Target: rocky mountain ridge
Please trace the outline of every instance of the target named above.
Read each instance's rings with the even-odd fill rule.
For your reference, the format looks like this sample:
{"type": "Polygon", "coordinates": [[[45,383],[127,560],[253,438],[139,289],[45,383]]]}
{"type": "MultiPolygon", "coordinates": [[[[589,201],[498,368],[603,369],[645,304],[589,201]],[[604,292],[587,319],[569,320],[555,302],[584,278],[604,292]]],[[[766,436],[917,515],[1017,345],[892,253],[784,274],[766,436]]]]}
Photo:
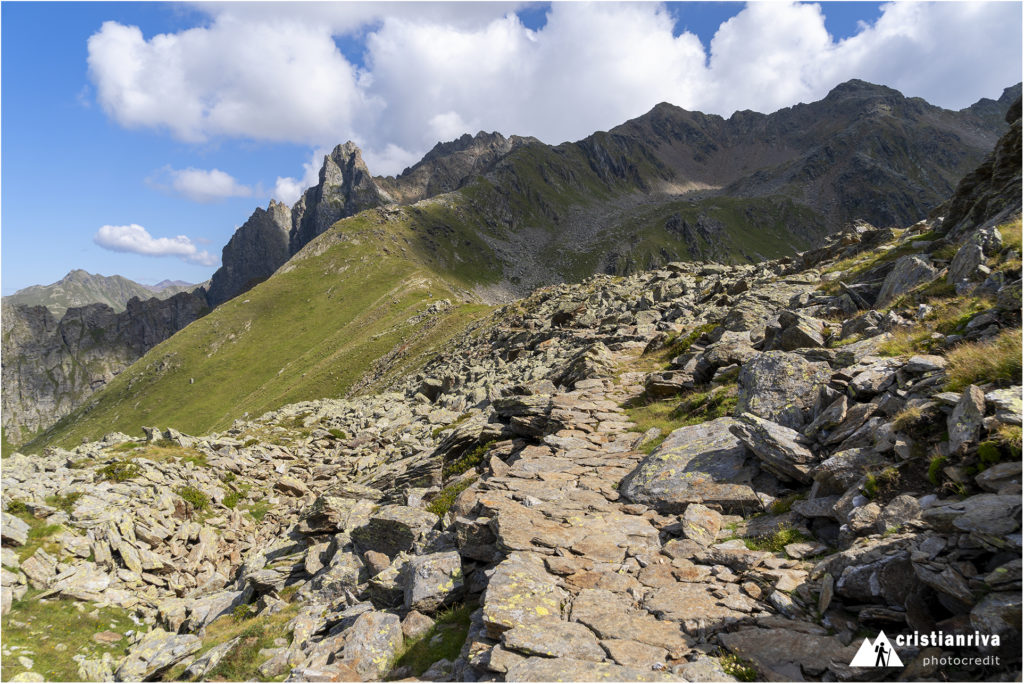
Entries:
{"type": "Polygon", "coordinates": [[[166,281],[154,286],[148,286],[117,275],[107,276],[92,274],[80,269],[71,271],[60,280],[49,285],[36,285],[21,289],[11,295],[3,297],[3,301],[11,305],[44,306],[59,320],[68,309],[99,303],[109,305],[117,314],[127,309],[127,302],[134,297],[144,300],[153,297],[164,299],[200,286],[179,281],[166,281]]]}
{"type": "MultiPolygon", "coordinates": [[[[937,216],[901,230],[853,223],[812,251],[757,264],[671,263],[656,270],[545,287],[472,323],[417,373],[390,379],[388,392],[296,403],[200,437],[158,428],[5,460],[3,478],[4,677],[84,678],[91,681],[204,680],[371,681],[411,677],[432,681],[640,681],[1017,679],[1021,670],[1021,221],[987,200],[972,228],[952,230],[937,216]],[[1000,656],[999,664],[959,665],[939,671],[933,659],[969,653],[943,645],[901,645],[902,668],[882,671],[850,666],[867,633],[982,633],[1000,637],[968,654],[1000,656]],[[41,602],[109,605],[125,629],[83,637],[77,657],[33,636],[25,614],[41,602]]],[[[1003,185],[1007,168],[1019,169],[1020,126],[1015,124],[1001,140],[988,170],[960,189],[981,199],[1003,185]]]]}
{"type": "MultiPolygon", "coordinates": [[[[833,226],[856,215],[880,222],[907,223],[925,215],[990,148],[1000,128],[991,115],[1013,92],[959,112],[946,111],[880,86],[853,81],[835,88],[823,101],[764,115],[741,111],[726,120],[661,104],[643,117],[577,142],[550,147],[533,139],[482,133],[436,146],[422,161],[393,178],[372,177],[354,144],[340,145],[325,157],[319,180],[291,209],[273,201],[266,210],[257,209],[224,247],[222,265],[211,280],[206,303],[214,309],[270,277],[332,228],[358,236],[369,223],[389,234],[371,238],[430,271],[465,301],[503,302],[549,283],[578,281],[596,272],[624,274],[680,259],[754,262],[811,247],[833,226]]],[[[71,376],[51,383],[42,367],[21,386],[10,386],[28,413],[60,419],[65,410],[49,412],[51,406],[72,406],[91,394],[96,385],[77,385],[71,376]],[[55,399],[51,387],[75,402],[55,399]]],[[[5,419],[9,444],[41,427],[19,428],[21,411],[13,404],[5,419]]],[[[192,377],[205,378],[211,370],[202,364],[188,370],[192,377]]],[[[122,356],[107,369],[123,366],[122,356]]]]}

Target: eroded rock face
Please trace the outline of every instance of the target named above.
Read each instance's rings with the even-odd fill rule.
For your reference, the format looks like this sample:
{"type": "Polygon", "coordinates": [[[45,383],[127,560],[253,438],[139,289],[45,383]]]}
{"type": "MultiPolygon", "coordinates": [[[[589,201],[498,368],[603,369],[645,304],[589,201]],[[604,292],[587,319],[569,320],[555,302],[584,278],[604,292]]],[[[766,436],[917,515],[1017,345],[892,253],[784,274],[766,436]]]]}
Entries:
{"type": "Polygon", "coordinates": [[[104,303],[69,309],[59,321],[44,307],[12,306],[4,302],[2,306],[2,324],[3,332],[2,407],[4,436],[10,443],[18,444],[70,412],[89,396],[112,380],[116,375],[154,346],[198,318],[208,310],[204,292],[201,288],[194,292],[180,293],[168,299],[129,300],[126,311],[116,313],[104,303]]]}
{"type": "Polygon", "coordinates": [[[272,200],[266,210],[257,208],[246,222],[237,229],[223,249],[222,256],[222,266],[214,274],[210,282],[208,300],[211,307],[219,305],[269,277],[291,257],[289,237],[292,226],[292,211],[284,204],[272,200]]]}

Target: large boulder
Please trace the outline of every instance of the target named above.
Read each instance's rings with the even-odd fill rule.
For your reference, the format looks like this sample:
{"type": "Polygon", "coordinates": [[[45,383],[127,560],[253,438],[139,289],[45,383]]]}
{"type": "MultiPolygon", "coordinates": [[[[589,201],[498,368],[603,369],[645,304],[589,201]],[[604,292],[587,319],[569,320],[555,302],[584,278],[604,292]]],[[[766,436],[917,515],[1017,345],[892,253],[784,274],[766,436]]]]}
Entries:
{"type": "Polygon", "coordinates": [[[817,458],[805,445],[805,440],[799,432],[748,413],[740,414],[738,423],[730,426],[730,431],[748,448],[760,458],[765,468],[780,477],[808,484],[811,480],[809,473],[817,458]]]}
{"type": "Polygon", "coordinates": [[[412,551],[416,545],[426,540],[429,532],[435,528],[438,522],[438,516],[422,509],[398,505],[390,505],[382,507],[371,515],[367,524],[352,530],[352,538],[364,552],[370,550],[377,551],[392,557],[403,551],[412,551]]]}
{"type": "Polygon", "coordinates": [[[390,670],[397,655],[404,642],[404,637],[399,616],[389,613],[373,611],[361,614],[346,634],[343,662],[353,668],[364,680],[381,679],[390,670]]]}
{"type": "Polygon", "coordinates": [[[198,651],[202,645],[201,638],[190,634],[173,634],[157,628],[146,633],[138,643],[131,648],[125,660],[118,668],[114,674],[116,681],[146,681],[155,677],[163,671],[198,651]]]}
{"type": "Polygon", "coordinates": [[[881,310],[898,297],[914,288],[918,285],[935,279],[938,271],[925,260],[915,255],[906,255],[897,260],[893,269],[886,277],[879,292],[874,307],[881,310]]]}
{"type": "Polygon", "coordinates": [[[458,551],[448,551],[439,553],[413,557],[406,566],[406,581],[404,599],[406,609],[431,612],[458,599],[463,593],[464,588],[461,557],[458,551]]]}
{"type": "Polygon", "coordinates": [[[792,429],[799,429],[808,423],[820,388],[828,383],[832,373],[829,363],[810,361],[799,355],[780,351],[771,351],[760,354],[742,367],[739,377],[738,399],[736,415],[748,412],[792,429]]]}
{"type": "Polygon", "coordinates": [[[700,425],[683,427],[674,431],[623,480],[618,491],[633,502],[646,504],[666,513],[680,513],[690,504],[718,505],[728,509],[749,509],[759,505],[759,501],[749,482],[757,472],[757,468],[745,446],[730,432],[730,427],[738,423],[733,418],[720,418],[700,425]]]}

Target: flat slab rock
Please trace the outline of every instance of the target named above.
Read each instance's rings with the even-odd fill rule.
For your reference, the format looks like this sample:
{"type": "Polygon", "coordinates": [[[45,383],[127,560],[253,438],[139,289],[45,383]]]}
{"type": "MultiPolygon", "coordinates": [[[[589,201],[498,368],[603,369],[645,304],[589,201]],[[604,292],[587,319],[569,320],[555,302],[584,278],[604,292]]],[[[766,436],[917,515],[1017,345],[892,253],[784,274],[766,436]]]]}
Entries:
{"type": "Polygon", "coordinates": [[[132,647],[126,659],[115,672],[115,681],[144,681],[198,651],[202,644],[201,639],[195,635],[170,633],[158,628],[146,633],[138,643],[132,647]]]}
{"type": "Polygon", "coordinates": [[[483,621],[489,637],[498,638],[506,631],[514,627],[546,622],[553,617],[558,618],[561,613],[561,607],[568,597],[567,593],[556,585],[556,577],[546,572],[541,559],[524,554],[512,554],[495,568],[483,600],[483,621]]]}
{"type": "Polygon", "coordinates": [[[844,646],[838,638],[822,634],[814,634],[792,629],[777,628],[767,629],[756,627],[718,635],[720,642],[733,653],[754,663],[761,677],[777,681],[803,681],[806,675],[816,679],[834,663],[843,667],[847,666],[856,653],[859,643],[844,646]]]}
{"type": "Polygon", "coordinates": [[[732,418],[720,418],[700,425],[683,427],[674,431],[623,480],[619,492],[633,502],[646,504],[666,513],[680,513],[691,503],[722,506],[727,509],[749,509],[760,504],[753,489],[747,483],[758,471],[751,453],[729,430],[738,423],[732,418]]]}
{"type": "Polygon", "coordinates": [[[577,681],[581,682],[614,681],[618,682],[631,681],[684,681],[666,672],[640,670],[609,663],[598,663],[568,658],[553,658],[531,657],[511,665],[504,679],[510,682],[556,682],[577,681]]]}

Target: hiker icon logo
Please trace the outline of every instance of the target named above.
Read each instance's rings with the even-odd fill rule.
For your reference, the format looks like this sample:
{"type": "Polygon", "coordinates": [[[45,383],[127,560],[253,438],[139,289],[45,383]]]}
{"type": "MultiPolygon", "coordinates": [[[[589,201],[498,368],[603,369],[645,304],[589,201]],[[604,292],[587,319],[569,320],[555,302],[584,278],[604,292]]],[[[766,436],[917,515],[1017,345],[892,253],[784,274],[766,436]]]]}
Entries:
{"type": "Polygon", "coordinates": [[[849,665],[855,667],[902,667],[903,663],[883,631],[878,636],[873,643],[866,637],[849,665]]]}

